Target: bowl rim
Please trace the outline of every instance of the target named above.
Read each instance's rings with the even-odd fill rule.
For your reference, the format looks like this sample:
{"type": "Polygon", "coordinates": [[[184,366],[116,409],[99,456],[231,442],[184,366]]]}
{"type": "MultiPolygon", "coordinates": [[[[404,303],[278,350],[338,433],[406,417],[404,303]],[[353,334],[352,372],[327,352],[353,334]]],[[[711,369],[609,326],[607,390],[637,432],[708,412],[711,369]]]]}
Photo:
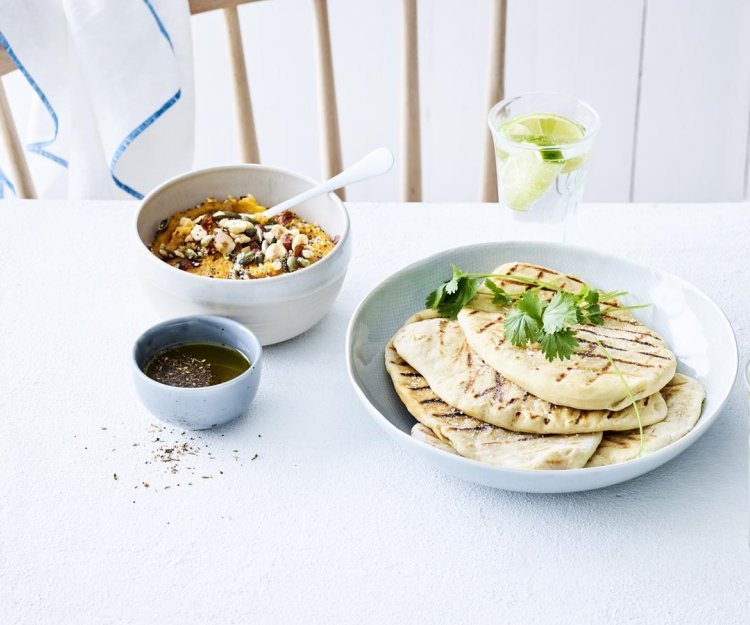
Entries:
{"type": "MultiPolygon", "coordinates": [[[[303,270],[260,279],[248,280],[234,280],[226,278],[216,279],[179,270],[154,255],[140,236],[138,229],[138,222],[145,206],[159,193],[188,179],[203,175],[227,171],[257,170],[267,171],[292,177],[314,185],[319,184],[317,180],[299,173],[283,168],[258,164],[242,163],[231,165],[224,165],[192,170],[177,175],[163,182],[153,189],[140,201],[133,220],[133,230],[137,247],[149,257],[153,267],[163,267],[155,271],[170,270],[169,275],[181,275],[193,280],[197,279],[204,284],[256,284],[278,284],[283,280],[304,280],[301,276],[311,276],[323,271],[341,252],[343,245],[349,238],[351,227],[348,211],[343,201],[333,191],[325,194],[341,211],[344,221],[344,228],[339,241],[327,255],[303,270]]],[[[247,288],[233,286],[231,288],[247,288]]]]}
{"type": "MultiPolygon", "coordinates": [[[[229,318],[216,315],[205,315],[195,314],[167,319],[153,325],[141,332],[134,342],[131,352],[131,361],[136,376],[150,386],[166,392],[182,393],[196,395],[202,393],[226,389],[241,382],[255,373],[260,371],[263,354],[263,347],[260,341],[253,331],[241,323],[229,318]],[[234,344],[230,346],[243,353],[250,363],[248,369],[234,378],[218,384],[201,387],[185,387],[173,386],[159,382],[146,375],[139,365],[136,356],[137,347],[148,335],[157,334],[172,324],[197,320],[206,322],[210,325],[231,325],[235,330],[248,336],[256,349],[257,356],[253,358],[234,344]]],[[[180,343],[173,343],[160,349],[164,349],[180,343]]]]}
{"type": "Polygon", "coordinates": [[[348,325],[345,338],[346,367],[349,380],[360,400],[377,423],[392,436],[405,445],[419,445],[418,449],[468,469],[479,469],[493,473],[514,475],[543,480],[554,474],[562,479],[621,472],[631,469],[634,477],[648,472],[682,453],[704,434],[720,415],[733,389],[738,373],[739,352],[734,330],[727,316],[714,300],[699,288],[673,273],[585,246],[539,241],[510,240],[466,245],[439,251],[409,264],[393,273],[373,287],[362,299],[353,312],[348,325]],[[352,340],[355,324],[364,308],[380,289],[400,274],[437,261],[443,255],[468,248],[520,245],[540,245],[555,248],[559,251],[575,251],[593,255],[601,260],[614,260],[628,264],[638,269],[654,272],[700,294],[715,309],[732,343],[730,368],[733,372],[732,379],[720,401],[711,415],[705,415],[703,406],[698,422],[685,436],[659,450],[625,462],[595,467],[585,467],[561,470],[555,469],[526,469],[493,465],[457,455],[450,454],[420,442],[393,424],[367,397],[357,381],[354,369],[352,340]]]}

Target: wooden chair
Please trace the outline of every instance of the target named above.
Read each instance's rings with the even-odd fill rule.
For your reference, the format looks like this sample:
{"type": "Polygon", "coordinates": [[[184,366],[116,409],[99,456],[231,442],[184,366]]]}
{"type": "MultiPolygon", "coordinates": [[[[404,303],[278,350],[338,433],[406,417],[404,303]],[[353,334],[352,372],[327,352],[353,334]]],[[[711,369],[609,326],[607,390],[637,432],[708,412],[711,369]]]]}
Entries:
{"type": "MultiPolygon", "coordinates": [[[[402,144],[403,148],[402,171],[402,200],[408,202],[419,202],[422,198],[420,109],[418,55],[418,31],[417,0],[403,0],[404,15],[403,94],[402,144]]],[[[483,167],[480,197],[482,201],[489,202],[497,201],[497,192],[494,148],[491,136],[487,129],[486,116],[492,106],[504,98],[505,54],[505,42],[507,7],[507,0],[493,0],[490,24],[490,43],[487,90],[487,105],[481,121],[484,140],[483,167]]]]}
{"type": "MultiPolygon", "coordinates": [[[[254,121],[237,6],[260,0],[189,0],[190,10],[193,15],[214,10],[222,10],[225,19],[234,89],[235,108],[242,161],[250,163],[261,162],[254,121]]],[[[317,48],[318,82],[323,172],[324,177],[331,177],[342,169],[342,160],[328,17],[327,0],[312,0],[314,5],[317,48]]],[[[8,153],[11,177],[15,184],[17,196],[21,198],[36,198],[36,193],[24,152],[3,86],[0,79],[0,133],[8,153]]],[[[4,50],[0,49],[0,77],[17,69],[4,50]]],[[[339,195],[344,198],[344,190],[339,190],[339,195]]]]}
{"type": "MultiPolygon", "coordinates": [[[[402,183],[402,200],[412,202],[422,201],[420,108],[418,56],[418,29],[417,0],[403,0],[404,50],[403,56],[402,183]]],[[[189,0],[191,15],[222,9],[225,18],[234,88],[235,108],[242,161],[251,163],[261,162],[256,133],[237,6],[261,0],[189,0]]],[[[341,147],[328,16],[327,0],[313,0],[316,34],[318,87],[323,177],[330,177],[342,169],[341,147]]],[[[35,198],[36,194],[25,156],[2,84],[0,79],[0,131],[8,152],[12,178],[15,182],[17,196],[23,198],[35,198]]],[[[486,111],[503,97],[506,6],[506,0],[493,0],[493,10],[490,25],[490,48],[486,111]]],[[[484,202],[497,200],[494,151],[491,138],[483,116],[484,157],[481,198],[484,202]]],[[[4,51],[0,50],[0,77],[16,69],[14,64],[4,51]]],[[[344,190],[338,193],[345,200],[344,190]]]]}

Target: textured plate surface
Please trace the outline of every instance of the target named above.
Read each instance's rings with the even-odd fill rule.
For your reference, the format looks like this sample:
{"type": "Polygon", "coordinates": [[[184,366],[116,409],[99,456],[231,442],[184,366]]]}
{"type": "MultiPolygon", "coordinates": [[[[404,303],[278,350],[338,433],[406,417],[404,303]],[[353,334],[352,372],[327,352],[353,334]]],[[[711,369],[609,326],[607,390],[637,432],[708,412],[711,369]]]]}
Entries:
{"type": "Polygon", "coordinates": [[[352,317],[347,334],[346,354],[349,378],[367,410],[384,429],[408,449],[450,473],[471,481],[499,488],[529,492],[571,492],[604,487],[637,477],[665,463],[686,449],[710,427],[727,398],[737,374],[737,347],[731,326],[720,308],[700,290],[672,274],[588,249],[551,243],[527,242],[505,242],[468,246],[445,251],[408,266],[378,285],[361,303],[352,317]],[[534,471],[494,467],[443,452],[412,438],[410,432],[415,421],[400,402],[384,367],[384,349],[387,342],[409,316],[423,308],[425,295],[449,277],[451,262],[465,271],[488,272],[508,260],[538,264],[577,275],[592,285],[606,290],[621,289],[631,293],[621,301],[629,304],[652,303],[651,307],[635,311],[636,316],[659,333],[678,356],[678,370],[701,381],[707,390],[701,418],[695,428],[684,438],[653,454],[619,465],[562,471],[534,471]]]}

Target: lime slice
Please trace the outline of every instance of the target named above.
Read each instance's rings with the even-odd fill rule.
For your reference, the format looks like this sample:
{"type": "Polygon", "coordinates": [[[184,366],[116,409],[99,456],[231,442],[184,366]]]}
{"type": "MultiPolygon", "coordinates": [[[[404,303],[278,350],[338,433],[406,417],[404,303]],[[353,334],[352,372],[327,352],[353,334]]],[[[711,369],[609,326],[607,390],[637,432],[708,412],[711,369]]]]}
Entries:
{"type": "Polygon", "coordinates": [[[498,183],[500,196],[505,205],[514,210],[521,211],[528,211],[532,204],[538,200],[552,185],[557,177],[563,170],[564,162],[560,161],[549,161],[540,159],[533,153],[510,156],[504,161],[498,164],[498,183]]]}
{"type": "Polygon", "coordinates": [[[548,146],[561,146],[580,142],[585,136],[585,129],[578,123],[564,116],[552,113],[532,113],[509,120],[501,126],[501,130],[506,137],[515,142],[529,144],[541,147],[548,146]]]}
{"type": "Polygon", "coordinates": [[[512,119],[504,123],[500,129],[503,134],[513,142],[537,147],[556,146],[552,149],[546,150],[542,149],[538,153],[544,161],[564,162],[563,172],[567,173],[577,170],[585,164],[588,158],[588,151],[566,159],[559,147],[576,143],[585,138],[585,128],[576,122],[564,116],[552,113],[532,113],[512,119]]]}

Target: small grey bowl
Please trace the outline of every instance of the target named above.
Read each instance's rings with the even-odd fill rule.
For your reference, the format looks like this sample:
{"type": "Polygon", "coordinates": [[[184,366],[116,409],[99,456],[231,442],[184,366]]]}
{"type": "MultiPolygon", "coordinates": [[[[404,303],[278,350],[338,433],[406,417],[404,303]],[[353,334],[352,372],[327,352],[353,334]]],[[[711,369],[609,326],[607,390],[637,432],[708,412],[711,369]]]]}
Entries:
{"type": "Polygon", "coordinates": [[[157,418],[169,424],[193,430],[201,430],[225,424],[242,415],[248,408],[257,392],[261,375],[262,347],[256,336],[242,324],[219,316],[203,316],[194,315],[169,320],[154,326],[142,334],[135,342],[132,361],[134,379],[137,392],[144,405],[157,418]],[[168,347],[189,342],[206,342],[226,345],[242,352],[251,362],[250,368],[237,377],[221,384],[198,388],[185,388],[166,385],[158,382],[145,375],[143,368],[156,353],[168,347]]]}

